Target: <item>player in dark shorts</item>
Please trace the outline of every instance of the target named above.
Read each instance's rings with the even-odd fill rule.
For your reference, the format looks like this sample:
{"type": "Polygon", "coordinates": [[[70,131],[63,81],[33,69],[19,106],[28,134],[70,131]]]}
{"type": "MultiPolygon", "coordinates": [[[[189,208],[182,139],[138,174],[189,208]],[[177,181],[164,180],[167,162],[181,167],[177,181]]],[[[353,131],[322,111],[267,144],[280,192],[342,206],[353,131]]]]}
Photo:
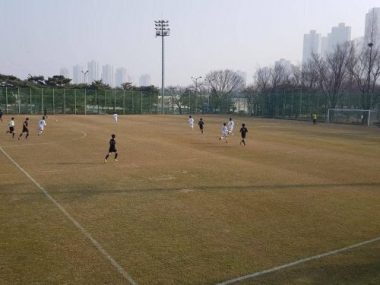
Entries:
{"type": "Polygon", "coordinates": [[[203,134],[204,130],[204,122],[202,118],[201,117],[198,123],[198,125],[202,134],[203,134]]]}
{"type": "Polygon", "coordinates": [[[112,134],[111,137],[112,137],[109,142],[109,148],[108,153],[105,157],[104,163],[105,162],[106,164],[108,157],[109,157],[111,153],[115,153],[115,157],[114,155],[115,161],[117,161],[118,154],[117,152],[116,145],[115,134],[112,134]]]}
{"type": "Polygon", "coordinates": [[[241,129],[240,128],[241,138],[240,145],[244,144],[243,145],[245,146],[246,145],[245,141],[246,135],[248,131],[248,129],[246,128],[244,123],[243,122],[241,129]]]}
{"type": "Polygon", "coordinates": [[[22,136],[24,132],[25,134],[26,132],[25,139],[27,139],[29,135],[28,123],[29,119],[29,118],[27,117],[23,123],[23,127],[22,131],[19,136],[18,139],[19,141],[22,136]]]}

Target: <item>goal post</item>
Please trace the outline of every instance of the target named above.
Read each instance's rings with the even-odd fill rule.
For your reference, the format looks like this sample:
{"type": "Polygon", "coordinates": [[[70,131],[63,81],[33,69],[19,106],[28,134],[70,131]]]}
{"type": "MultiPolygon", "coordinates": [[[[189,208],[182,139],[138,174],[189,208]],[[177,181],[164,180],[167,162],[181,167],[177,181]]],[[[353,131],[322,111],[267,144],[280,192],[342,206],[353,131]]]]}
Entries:
{"type": "Polygon", "coordinates": [[[379,112],[375,110],[361,109],[342,109],[332,108],[328,109],[327,116],[327,122],[330,123],[352,124],[361,125],[365,125],[370,126],[380,122],[379,112]]]}

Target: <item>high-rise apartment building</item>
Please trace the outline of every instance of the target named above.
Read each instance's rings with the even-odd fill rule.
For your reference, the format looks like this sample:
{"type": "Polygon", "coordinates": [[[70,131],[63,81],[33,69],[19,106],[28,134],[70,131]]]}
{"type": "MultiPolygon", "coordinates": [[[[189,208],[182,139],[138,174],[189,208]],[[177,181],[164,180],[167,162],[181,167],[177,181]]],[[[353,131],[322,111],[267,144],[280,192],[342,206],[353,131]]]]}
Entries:
{"type": "Polygon", "coordinates": [[[365,21],[365,29],[364,42],[365,44],[372,43],[377,46],[379,47],[380,45],[380,7],[376,7],[369,10],[370,11],[366,14],[365,21]]]}
{"type": "Polygon", "coordinates": [[[120,87],[121,85],[122,84],[128,81],[127,72],[128,71],[124,68],[117,68],[115,74],[115,85],[116,87],[120,87]]]}
{"type": "Polygon", "coordinates": [[[103,82],[103,83],[107,84],[112,87],[114,87],[114,69],[112,65],[107,64],[102,67],[102,73],[101,78],[103,82]]]}
{"type": "Polygon", "coordinates": [[[139,79],[139,86],[150,86],[151,84],[151,78],[149,74],[142,74],[139,79]]]}
{"type": "Polygon", "coordinates": [[[327,39],[327,45],[324,46],[325,50],[321,50],[321,54],[323,55],[334,52],[334,51],[338,45],[341,45],[347,42],[351,41],[351,27],[347,26],[346,27],[344,23],[339,23],[337,27],[332,27],[331,32],[328,34],[327,39]]]}
{"type": "Polygon", "coordinates": [[[90,84],[95,81],[100,79],[99,72],[99,66],[97,62],[93,60],[89,62],[88,62],[87,66],[88,72],[88,83],[90,84]]]}
{"type": "Polygon", "coordinates": [[[320,52],[320,40],[321,36],[315,30],[311,30],[309,34],[305,34],[304,36],[303,43],[303,58],[302,62],[305,63],[311,59],[312,58],[312,54],[319,54],[320,52]]]}
{"type": "Polygon", "coordinates": [[[84,82],[83,77],[83,72],[82,74],[83,67],[79,65],[75,65],[73,68],[73,83],[75,84],[79,84],[84,82]]]}

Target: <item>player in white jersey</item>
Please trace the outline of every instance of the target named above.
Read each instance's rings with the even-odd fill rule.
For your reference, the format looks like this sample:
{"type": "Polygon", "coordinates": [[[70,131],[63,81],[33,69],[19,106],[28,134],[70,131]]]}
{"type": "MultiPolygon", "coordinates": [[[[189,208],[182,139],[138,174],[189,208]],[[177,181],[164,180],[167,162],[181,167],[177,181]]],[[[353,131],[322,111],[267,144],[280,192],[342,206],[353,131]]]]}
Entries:
{"type": "Polygon", "coordinates": [[[188,121],[189,126],[193,129],[194,127],[194,117],[193,119],[191,115],[190,114],[188,121]]]}
{"type": "Polygon", "coordinates": [[[228,142],[227,140],[228,132],[228,128],[226,123],[223,123],[223,125],[221,129],[221,137],[220,135],[219,140],[225,140],[226,144],[228,142]]]}
{"type": "Polygon", "coordinates": [[[234,126],[235,124],[233,120],[231,119],[233,118],[229,118],[229,121],[227,125],[228,130],[228,134],[232,134],[233,132],[234,126]]]}
{"type": "Polygon", "coordinates": [[[15,124],[14,117],[12,117],[8,124],[9,130],[5,133],[9,133],[12,134],[12,138],[14,138],[15,134],[15,124]]]}
{"type": "Polygon", "coordinates": [[[41,135],[43,133],[44,129],[46,126],[47,125],[45,120],[45,116],[44,115],[40,121],[39,119],[38,126],[38,135],[41,135]]]}
{"type": "Polygon", "coordinates": [[[114,113],[116,114],[113,114],[113,118],[116,124],[118,121],[118,114],[114,113]]]}

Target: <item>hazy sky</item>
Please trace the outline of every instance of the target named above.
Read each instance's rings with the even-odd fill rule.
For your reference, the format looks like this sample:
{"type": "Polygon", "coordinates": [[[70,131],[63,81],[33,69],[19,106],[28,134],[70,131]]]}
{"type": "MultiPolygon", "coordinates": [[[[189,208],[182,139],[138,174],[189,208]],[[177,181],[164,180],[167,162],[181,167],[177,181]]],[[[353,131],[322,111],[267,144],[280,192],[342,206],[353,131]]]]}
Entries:
{"type": "Polygon", "coordinates": [[[97,60],[100,65],[111,64],[115,67],[125,67],[135,83],[138,83],[139,76],[145,72],[151,75],[152,83],[159,86],[161,78],[161,39],[155,38],[154,21],[161,18],[170,20],[171,35],[165,39],[166,73],[166,85],[187,85],[191,83],[191,76],[202,76],[212,70],[229,68],[246,72],[249,84],[255,69],[260,66],[270,65],[280,58],[286,58],[295,63],[301,63],[303,35],[313,29],[324,35],[330,31],[331,27],[343,22],[352,27],[352,39],[364,35],[365,14],[371,8],[380,6],[380,0],[160,0],[0,0],[0,27],[1,33],[0,58],[0,73],[26,78],[28,74],[50,76],[58,74],[61,67],[67,67],[72,74],[72,66],[76,64],[86,65],[89,60],[97,60]]]}

